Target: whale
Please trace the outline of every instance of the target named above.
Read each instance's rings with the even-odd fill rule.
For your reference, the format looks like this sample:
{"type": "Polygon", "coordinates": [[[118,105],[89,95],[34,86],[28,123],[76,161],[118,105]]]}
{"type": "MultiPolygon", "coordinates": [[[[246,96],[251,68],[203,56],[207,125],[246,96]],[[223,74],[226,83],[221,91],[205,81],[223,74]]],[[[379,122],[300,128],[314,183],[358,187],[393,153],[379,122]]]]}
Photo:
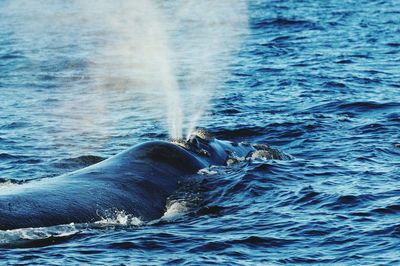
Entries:
{"type": "Polygon", "coordinates": [[[180,183],[196,173],[201,169],[214,165],[226,165],[233,162],[239,158],[252,158],[256,154],[260,154],[268,159],[285,159],[284,155],[277,150],[263,144],[253,145],[244,142],[240,143],[219,140],[204,131],[195,132],[186,140],[156,141],[149,141],[134,146],[105,160],[82,169],[55,177],[44,178],[15,185],[0,191],[0,230],[9,230],[23,228],[45,227],[57,225],[76,223],[91,223],[101,220],[106,212],[110,210],[118,210],[138,218],[142,221],[150,221],[161,218],[165,211],[167,199],[172,193],[178,189],[180,183]]]}

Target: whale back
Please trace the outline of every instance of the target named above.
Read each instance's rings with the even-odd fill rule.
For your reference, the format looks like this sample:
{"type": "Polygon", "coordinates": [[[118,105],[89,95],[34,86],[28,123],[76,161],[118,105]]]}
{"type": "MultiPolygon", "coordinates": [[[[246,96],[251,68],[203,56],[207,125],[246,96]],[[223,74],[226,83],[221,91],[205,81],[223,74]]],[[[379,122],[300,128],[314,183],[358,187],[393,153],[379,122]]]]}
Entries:
{"type": "Polygon", "coordinates": [[[121,156],[127,155],[131,160],[135,160],[150,162],[159,166],[165,166],[174,167],[175,169],[183,174],[188,174],[196,172],[200,169],[205,167],[207,165],[201,159],[190,151],[172,143],[163,141],[155,141],[151,142],[147,142],[139,145],[125,152],[128,154],[122,153],[121,156]]]}
{"type": "Polygon", "coordinates": [[[41,227],[61,224],[94,222],[106,217],[107,211],[112,210],[122,211],[146,221],[153,220],[161,217],[165,210],[167,198],[178,188],[180,182],[188,176],[209,165],[226,165],[229,159],[240,157],[247,158],[261,156],[265,158],[278,159],[282,157],[278,152],[266,145],[251,145],[218,140],[212,137],[203,135],[194,135],[189,140],[182,143],[173,143],[162,141],[152,141],[137,145],[106,160],[83,169],[56,177],[43,179],[22,184],[0,192],[0,230],[33,227],[41,227]]]}
{"type": "Polygon", "coordinates": [[[0,192],[0,230],[33,227],[49,226],[58,224],[94,222],[103,218],[103,214],[110,210],[124,211],[146,221],[158,218],[164,213],[167,199],[177,188],[180,180],[191,174],[195,173],[206,165],[189,151],[171,143],[160,141],[154,141],[137,145],[106,160],[83,169],[67,174],[52,178],[48,178],[19,185],[12,189],[0,192]]]}

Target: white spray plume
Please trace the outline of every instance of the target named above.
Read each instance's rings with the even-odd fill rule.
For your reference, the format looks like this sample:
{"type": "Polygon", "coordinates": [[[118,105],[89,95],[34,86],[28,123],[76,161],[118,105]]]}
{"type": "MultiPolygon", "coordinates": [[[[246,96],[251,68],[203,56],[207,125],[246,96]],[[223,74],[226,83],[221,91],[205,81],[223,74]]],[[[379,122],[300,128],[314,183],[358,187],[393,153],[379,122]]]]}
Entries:
{"type": "MultiPolygon", "coordinates": [[[[46,41],[52,40],[49,58],[56,47],[76,46],[80,57],[86,56],[90,64],[86,73],[91,85],[84,93],[87,100],[78,95],[67,100],[64,108],[60,112],[65,113],[69,110],[84,114],[81,118],[83,123],[92,124],[101,118],[102,123],[113,121],[114,117],[108,117],[109,103],[114,103],[112,99],[118,92],[125,93],[122,97],[129,97],[137,111],[145,112],[143,116],[158,119],[162,125],[166,126],[171,137],[179,138],[192,132],[206,112],[213,93],[229,75],[229,69],[234,53],[239,50],[240,42],[247,30],[247,11],[246,0],[178,0],[164,1],[158,0],[110,1],[106,0],[42,1],[13,0],[6,5],[10,14],[20,14],[17,20],[21,24],[25,23],[26,32],[21,32],[20,40],[26,40],[27,45],[34,45],[45,54],[49,45],[46,41]],[[74,103],[74,98],[79,102],[85,101],[91,107],[81,113],[83,105],[74,103]],[[89,110],[101,110],[91,115],[89,110]],[[124,92],[130,90],[129,96],[124,92]]],[[[93,127],[95,131],[100,131],[100,127],[93,127]]]]}
{"type": "MultiPolygon", "coordinates": [[[[92,2],[103,21],[103,28],[105,32],[105,45],[99,52],[99,56],[95,59],[96,65],[93,71],[98,73],[96,79],[100,81],[98,87],[111,85],[116,81],[126,80],[122,84],[143,95],[147,95],[146,99],[140,103],[146,111],[153,111],[152,109],[162,109],[163,118],[166,122],[171,137],[178,138],[182,136],[183,117],[178,85],[174,69],[173,52],[169,49],[167,32],[164,28],[165,22],[160,9],[152,0],[116,1],[111,2],[103,0],[92,2]]],[[[85,0],[83,10],[90,10],[85,0]]]]}
{"type": "Polygon", "coordinates": [[[172,1],[172,10],[170,20],[175,28],[175,40],[174,50],[179,61],[177,64],[177,73],[184,80],[180,88],[185,96],[184,109],[185,119],[186,137],[190,136],[204,114],[215,91],[229,75],[229,67],[232,62],[233,54],[239,50],[241,40],[247,32],[248,27],[247,8],[246,1],[238,0],[234,1],[228,0],[218,0],[220,1],[206,0],[201,1],[193,0],[179,0],[177,1],[172,1]]]}
{"type": "Polygon", "coordinates": [[[152,97],[162,100],[158,101],[151,100],[147,109],[158,108],[164,105],[166,123],[171,137],[178,138],[183,137],[183,129],[186,129],[186,136],[190,135],[197,125],[207,109],[214,92],[221,84],[224,79],[228,77],[232,56],[240,48],[240,41],[246,33],[248,25],[246,0],[201,0],[178,0],[163,2],[156,2],[152,0],[137,0],[130,2],[117,2],[121,5],[111,11],[106,19],[110,31],[116,32],[118,37],[111,45],[111,50],[120,53],[119,57],[111,53],[110,61],[121,65],[125,60],[129,63],[122,68],[130,70],[130,78],[136,77],[145,80],[139,85],[152,97]]]}

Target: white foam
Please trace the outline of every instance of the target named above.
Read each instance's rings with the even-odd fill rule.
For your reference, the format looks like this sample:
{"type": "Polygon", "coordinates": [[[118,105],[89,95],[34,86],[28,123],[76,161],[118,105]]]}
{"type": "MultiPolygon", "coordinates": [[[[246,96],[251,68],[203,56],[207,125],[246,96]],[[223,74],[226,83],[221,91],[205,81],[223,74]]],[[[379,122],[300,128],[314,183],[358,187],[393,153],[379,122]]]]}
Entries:
{"type": "Polygon", "coordinates": [[[19,185],[10,181],[7,181],[5,182],[0,183],[0,189],[6,188],[13,187],[17,185],[19,185]]]}
{"type": "Polygon", "coordinates": [[[106,226],[113,226],[117,225],[128,226],[138,226],[143,225],[143,221],[141,219],[130,214],[128,214],[124,211],[113,211],[111,215],[108,215],[100,220],[94,223],[95,225],[106,226]]]}
{"type": "Polygon", "coordinates": [[[188,210],[189,209],[185,201],[173,201],[169,204],[168,204],[166,212],[164,214],[161,219],[166,219],[168,220],[175,219],[182,216],[182,214],[186,213],[188,210]]]}
{"type": "Polygon", "coordinates": [[[218,174],[218,171],[214,170],[211,168],[203,168],[204,169],[200,169],[198,172],[198,174],[207,176],[212,175],[214,175],[218,174]]]}
{"type": "Polygon", "coordinates": [[[17,243],[23,241],[31,241],[45,239],[53,237],[57,238],[58,237],[67,237],[79,233],[80,231],[74,223],[64,225],[60,225],[48,227],[28,228],[15,229],[11,230],[0,231],[0,245],[6,245],[12,243],[17,243]]]}

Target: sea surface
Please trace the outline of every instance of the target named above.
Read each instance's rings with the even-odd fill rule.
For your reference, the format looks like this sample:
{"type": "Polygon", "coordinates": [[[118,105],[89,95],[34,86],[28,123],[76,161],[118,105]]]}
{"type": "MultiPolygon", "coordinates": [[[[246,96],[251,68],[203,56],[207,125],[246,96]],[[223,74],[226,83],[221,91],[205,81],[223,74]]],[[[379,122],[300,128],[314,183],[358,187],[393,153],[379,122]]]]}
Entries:
{"type": "MultiPolygon", "coordinates": [[[[198,126],[205,127],[220,139],[268,144],[291,156],[291,160],[262,160],[244,161],[228,166],[205,169],[192,177],[192,182],[173,195],[162,219],[148,223],[126,218],[124,212],[90,225],[67,225],[45,228],[0,231],[0,265],[250,265],[400,265],[400,0],[263,1],[249,0],[246,4],[248,21],[247,32],[241,32],[239,49],[230,51],[228,66],[214,75],[224,77],[215,86],[209,105],[198,126]]],[[[158,105],[153,96],[140,88],[148,85],[148,76],[139,72],[130,72],[133,65],[122,61],[128,48],[111,53],[112,39],[119,45],[130,32],[116,32],[107,26],[114,25],[104,14],[96,13],[96,2],[83,8],[74,1],[14,1],[0,0],[0,191],[34,179],[49,178],[93,164],[144,141],[168,138],[167,126],[161,117],[165,110],[158,105]]],[[[185,35],[175,32],[178,42],[185,43],[185,35]]],[[[120,7],[116,4],[108,11],[115,13],[120,7]]],[[[141,63],[134,62],[135,68],[141,70],[141,63]]],[[[182,74],[179,78],[183,84],[186,76],[182,74]]],[[[170,8],[161,3],[161,10],[170,8]]]]}

